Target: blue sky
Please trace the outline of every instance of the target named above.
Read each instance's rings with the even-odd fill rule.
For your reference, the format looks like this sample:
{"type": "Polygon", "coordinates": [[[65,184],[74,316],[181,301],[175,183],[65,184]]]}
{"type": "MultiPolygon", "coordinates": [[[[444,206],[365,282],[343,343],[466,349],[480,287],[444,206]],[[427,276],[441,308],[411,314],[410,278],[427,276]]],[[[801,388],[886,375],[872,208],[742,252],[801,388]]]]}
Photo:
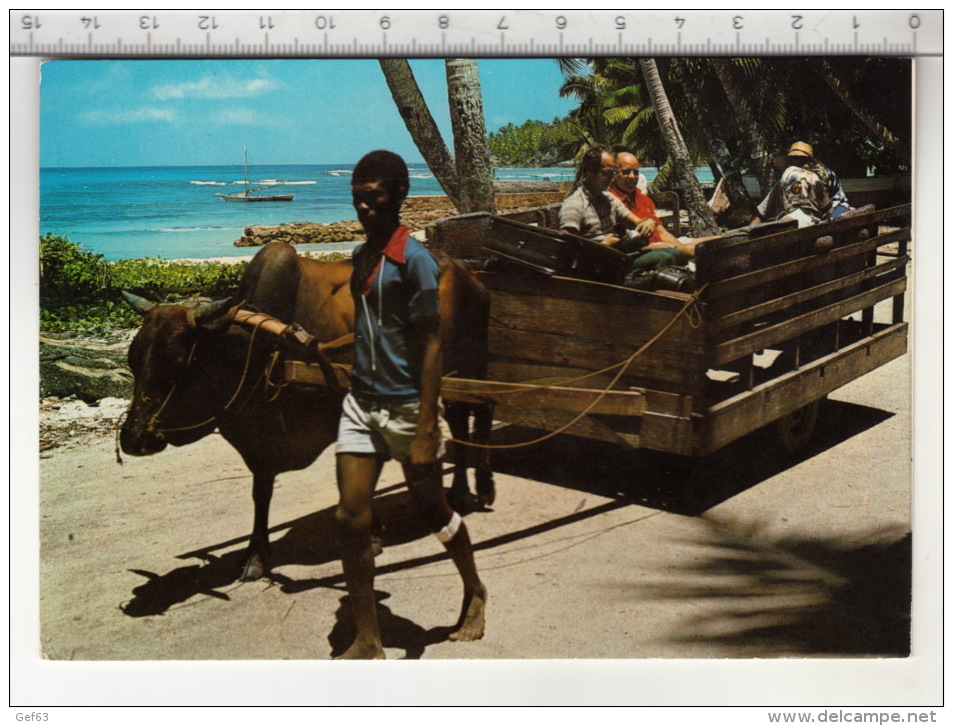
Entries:
{"type": "MultiPolygon", "coordinates": [[[[352,163],[373,148],[389,148],[412,162],[423,161],[398,114],[376,59],[286,60],[206,60],[50,61],[41,66],[40,154],[42,166],[226,165],[240,163],[242,146],[248,143],[250,163],[299,164],[352,163]]],[[[560,73],[553,59],[482,59],[478,62],[488,131],[493,131],[508,123],[519,124],[529,119],[549,120],[567,114],[573,102],[559,97],[560,73]]],[[[411,60],[412,70],[448,145],[452,145],[443,60],[411,60]]]]}

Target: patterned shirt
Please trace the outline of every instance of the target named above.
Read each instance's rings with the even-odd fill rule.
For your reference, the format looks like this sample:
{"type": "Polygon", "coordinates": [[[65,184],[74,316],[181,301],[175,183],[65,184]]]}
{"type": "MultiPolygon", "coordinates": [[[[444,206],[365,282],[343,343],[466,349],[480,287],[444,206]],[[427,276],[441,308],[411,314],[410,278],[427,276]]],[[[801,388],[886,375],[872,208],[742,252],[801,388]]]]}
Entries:
{"type": "Polygon", "coordinates": [[[834,172],[819,162],[813,161],[801,166],[790,166],[785,169],[780,179],[757,208],[762,220],[773,220],[790,213],[796,209],[800,209],[817,221],[823,221],[835,218],[840,214],[850,210],[842,185],[834,172]]]}

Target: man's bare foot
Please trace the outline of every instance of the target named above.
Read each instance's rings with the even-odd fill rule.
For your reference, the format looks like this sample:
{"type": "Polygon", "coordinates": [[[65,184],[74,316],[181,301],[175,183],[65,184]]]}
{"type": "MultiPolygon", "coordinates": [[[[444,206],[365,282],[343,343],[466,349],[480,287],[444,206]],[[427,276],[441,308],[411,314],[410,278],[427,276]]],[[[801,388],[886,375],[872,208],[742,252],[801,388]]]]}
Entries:
{"type": "Polygon", "coordinates": [[[487,597],[486,587],[481,584],[478,589],[473,592],[465,593],[463,605],[463,622],[460,628],[449,635],[449,641],[473,641],[481,639],[484,635],[485,621],[485,609],[487,597]]]}
{"type": "Polygon", "coordinates": [[[346,651],[335,659],[340,660],[356,659],[360,660],[377,659],[385,659],[385,654],[380,643],[368,643],[360,641],[355,641],[346,651]]]}

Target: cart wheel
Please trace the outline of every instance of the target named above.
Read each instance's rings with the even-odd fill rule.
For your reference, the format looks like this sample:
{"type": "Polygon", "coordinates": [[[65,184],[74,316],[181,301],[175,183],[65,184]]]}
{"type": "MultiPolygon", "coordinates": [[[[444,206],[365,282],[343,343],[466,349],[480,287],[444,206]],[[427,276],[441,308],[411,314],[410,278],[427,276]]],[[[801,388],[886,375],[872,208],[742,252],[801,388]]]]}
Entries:
{"type": "Polygon", "coordinates": [[[813,434],[817,420],[820,401],[819,399],[786,415],[774,423],[774,432],[780,445],[789,454],[797,453],[807,445],[813,434]]]}

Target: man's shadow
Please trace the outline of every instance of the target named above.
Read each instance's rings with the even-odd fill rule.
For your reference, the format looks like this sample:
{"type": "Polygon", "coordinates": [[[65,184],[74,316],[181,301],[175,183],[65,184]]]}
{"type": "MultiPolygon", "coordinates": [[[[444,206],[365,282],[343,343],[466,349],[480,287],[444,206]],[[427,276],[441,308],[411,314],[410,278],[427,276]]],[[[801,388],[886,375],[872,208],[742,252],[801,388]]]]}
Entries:
{"type": "MultiPolygon", "coordinates": [[[[134,568],[130,570],[147,580],[134,588],[132,599],[120,606],[123,613],[131,617],[140,617],[162,614],[196,596],[230,600],[229,592],[243,584],[239,581],[247,556],[246,544],[249,538],[245,536],[178,555],[180,559],[200,559],[203,563],[186,565],[162,574],[134,568]],[[232,547],[223,554],[217,552],[232,547]]],[[[341,554],[333,506],[271,528],[271,574],[265,578],[280,586],[283,592],[293,593],[320,587],[343,590],[344,578],[340,572],[326,577],[295,580],[275,571],[285,565],[320,565],[340,560],[341,554]]],[[[396,546],[425,537],[429,532],[416,515],[411,496],[405,488],[390,487],[381,492],[374,500],[375,511],[383,524],[382,540],[384,548],[396,546]]],[[[442,549],[432,560],[446,556],[442,549]]]]}
{"type": "MultiPolygon", "coordinates": [[[[427,630],[412,621],[394,614],[382,601],[389,597],[388,593],[375,590],[378,623],[382,644],[385,649],[399,649],[405,651],[404,659],[420,659],[428,646],[446,641],[455,627],[441,626],[427,630]]],[[[331,649],[331,658],[337,658],[353,643],[356,636],[348,596],[344,595],[340,600],[340,606],[335,614],[335,624],[328,638],[331,649]]]]}

